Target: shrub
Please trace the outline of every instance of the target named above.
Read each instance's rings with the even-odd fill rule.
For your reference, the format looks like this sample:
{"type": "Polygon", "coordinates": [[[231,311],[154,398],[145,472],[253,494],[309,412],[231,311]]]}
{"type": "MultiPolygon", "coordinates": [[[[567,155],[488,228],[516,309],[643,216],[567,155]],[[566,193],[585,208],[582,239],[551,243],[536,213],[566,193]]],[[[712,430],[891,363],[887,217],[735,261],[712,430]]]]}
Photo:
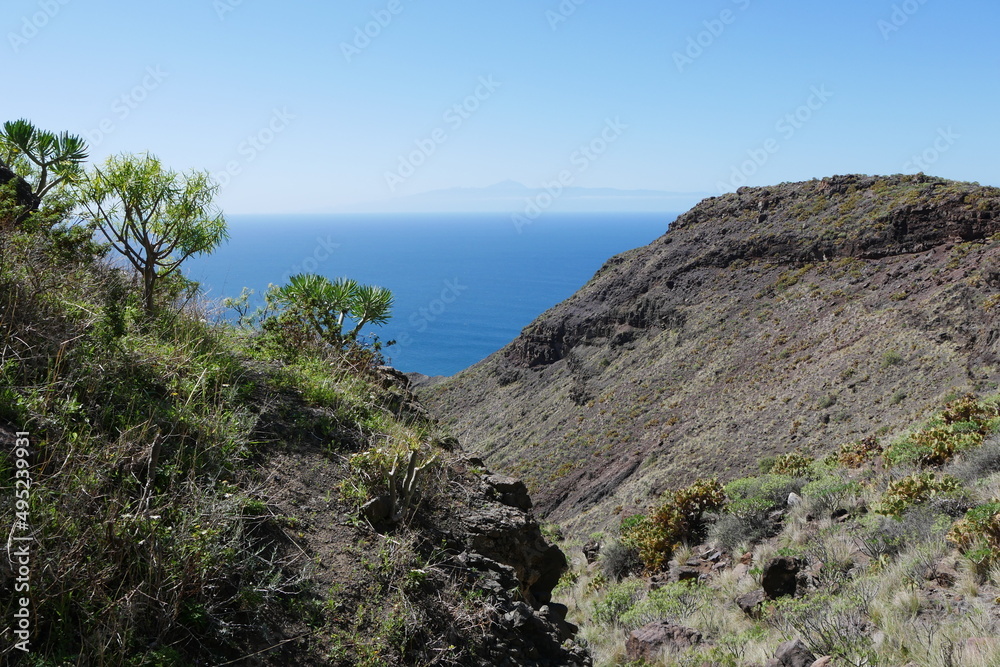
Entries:
{"type": "Polygon", "coordinates": [[[618,581],[638,571],[642,565],[637,549],[624,543],[619,540],[615,539],[602,546],[599,557],[601,570],[607,579],[613,581],[618,581]]]}
{"type": "Polygon", "coordinates": [[[802,479],[782,474],[769,474],[761,476],[737,479],[726,485],[724,491],[731,503],[738,500],[761,499],[766,500],[769,504],[769,510],[784,507],[790,493],[800,491],[806,482],[802,479]]]}
{"type": "Polygon", "coordinates": [[[605,625],[621,625],[623,616],[632,609],[635,604],[641,599],[644,588],[644,581],[635,579],[609,585],[603,597],[594,606],[594,620],[605,625]]]}
{"type": "Polygon", "coordinates": [[[947,404],[941,414],[941,420],[947,425],[963,422],[972,422],[984,426],[991,419],[998,416],[997,404],[988,404],[980,403],[973,394],[967,394],[947,404]]]}
{"type": "Polygon", "coordinates": [[[903,357],[897,351],[892,350],[884,353],[882,357],[882,367],[887,368],[891,366],[898,365],[903,362],[903,357]]]}
{"type": "Polygon", "coordinates": [[[981,444],[984,436],[979,431],[963,429],[960,423],[949,426],[936,426],[919,431],[895,443],[887,449],[884,456],[891,465],[910,464],[918,465],[922,467],[939,466],[949,462],[957,452],[973,448],[981,444]]]}
{"type": "Polygon", "coordinates": [[[667,495],[666,499],[650,516],[639,519],[630,518],[628,527],[624,521],[621,528],[622,539],[625,544],[635,548],[647,570],[654,571],[663,569],[677,544],[686,539],[700,538],[705,530],[703,516],[706,512],[722,510],[726,504],[726,494],[717,479],[700,479],[690,486],[667,495]]]}
{"type": "Polygon", "coordinates": [[[872,515],[868,528],[859,534],[857,539],[859,550],[874,561],[882,562],[896,557],[904,548],[910,536],[905,524],[900,520],[893,517],[882,515],[872,515]]]}
{"type": "Polygon", "coordinates": [[[810,650],[819,655],[829,655],[843,659],[849,664],[859,665],[874,664],[875,655],[870,634],[872,627],[866,615],[860,607],[851,603],[828,595],[816,595],[805,598],[785,598],[772,604],[771,620],[790,636],[799,635],[810,650]]]}
{"type": "Polygon", "coordinates": [[[977,556],[976,560],[980,561],[987,565],[1000,559],[1000,499],[971,509],[967,511],[964,518],[954,524],[947,536],[948,541],[956,545],[963,553],[977,556]]]}
{"type": "Polygon", "coordinates": [[[621,616],[620,623],[625,629],[634,629],[659,620],[670,620],[679,623],[694,613],[711,599],[712,593],[708,588],[691,582],[673,582],[650,591],[646,597],[636,603],[621,616]]]}
{"type": "Polygon", "coordinates": [[[729,483],[724,489],[729,501],[726,508],[726,513],[718,519],[709,531],[709,539],[720,548],[731,550],[744,543],[755,543],[774,534],[779,526],[770,519],[770,514],[776,510],[785,507],[789,493],[801,490],[804,480],[786,475],[767,474],[759,477],[742,478],[729,483]]]}
{"type": "Polygon", "coordinates": [[[956,492],[961,489],[961,482],[953,477],[946,475],[939,478],[934,473],[926,472],[913,474],[890,483],[876,507],[878,513],[898,517],[911,506],[923,503],[935,497],[956,492]]]}
{"type": "Polygon", "coordinates": [[[769,473],[780,475],[786,475],[796,477],[806,476],[809,472],[809,468],[814,461],[814,457],[806,456],[799,452],[793,452],[777,457],[769,473]]]}
{"type": "Polygon", "coordinates": [[[849,468],[859,468],[865,463],[874,459],[882,454],[884,449],[875,436],[870,436],[858,441],[842,445],[837,456],[837,461],[842,465],[849,468]]]}
{"type": "MultiPolygon", "coordinates": [[[[709,529],[708,536],[709,541],[717,547],[731,552],[741,545],[757,543],[773,534],[776,528],[768,518],[768,512],[744,510],[732,514],[735,503],[730,505],[730,512],[721,516],[709,529]]],[[[736,501],[740,503],[746,503],[750,501],[736,501]]]]}
{"type": "Polygon", "coordinates": [[[807,500],[816,512],[831,512],[843,506],[849,498],[857,496],[861,490],[861,486],[856,482],[845,479],[837,475],[827,475],[805,485],[801,491],[803,498],[807,500]]]}
{"type": "Polygon", "coordinates": [[[1000,438],[993,437],[985,442],[981,447],[967,451],[949,467],[948,472],[954,476],[968,483],[987,477],[1000,471],[1000,438]]]}

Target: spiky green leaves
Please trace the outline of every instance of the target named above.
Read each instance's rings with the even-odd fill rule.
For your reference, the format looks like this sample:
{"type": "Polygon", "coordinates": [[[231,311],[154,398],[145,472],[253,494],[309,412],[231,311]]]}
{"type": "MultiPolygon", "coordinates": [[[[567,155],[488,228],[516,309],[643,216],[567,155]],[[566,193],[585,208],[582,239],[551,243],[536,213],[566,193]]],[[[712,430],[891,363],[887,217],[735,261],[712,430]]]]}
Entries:
{"type": "Polygon", "coordinates": [[[382,287],[362,285],[351,279],[341,278],[333,281],[317,274],[298,274],[289,278],[289,283],[272,291],[270,299],[287,314],[307,322],[315,334],[331,345],[342,346],[347,342],[356,340],[362,328],[369,323],[381,325],[388,321],[393,303],[393,297],[390,291],[382,287]],[[343,324],[348,315],[356,324],[348,334],[343,334],[343,324]]]}
{"type": "Polygon", "coordinates": [[[79,180],[83,174],[82,164],[88,157],[86,144],[81,137],[64,132],[58,134],[39,129],[26,119],[5,122],[0,130],[0,163],[7,166],[31,184],[33,200],[31,205],[19,216],[18,221],[24,220],[32,213],[38,210],[44,197],[58,187],[79,180]]]}

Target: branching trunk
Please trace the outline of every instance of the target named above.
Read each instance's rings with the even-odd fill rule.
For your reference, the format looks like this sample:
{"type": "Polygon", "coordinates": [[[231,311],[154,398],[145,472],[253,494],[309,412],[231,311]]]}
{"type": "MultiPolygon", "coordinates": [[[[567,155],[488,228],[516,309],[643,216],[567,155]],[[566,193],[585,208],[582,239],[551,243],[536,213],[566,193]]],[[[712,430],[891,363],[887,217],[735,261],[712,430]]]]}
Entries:
{"type": "Polygon", "coordinates": [[[410,455],[405,474],[401,480],[399,476],[399,466],[401,462],[399,454],[395,457],[392,469],[389,474],[389,495],[390,504],[389,519],[393,524],[402,520],[410,507],[417,487],[417,481],[421,472],[429,466],[437,459],[433,456],[418,467],[419,450],[413,450],[410,455]]]}

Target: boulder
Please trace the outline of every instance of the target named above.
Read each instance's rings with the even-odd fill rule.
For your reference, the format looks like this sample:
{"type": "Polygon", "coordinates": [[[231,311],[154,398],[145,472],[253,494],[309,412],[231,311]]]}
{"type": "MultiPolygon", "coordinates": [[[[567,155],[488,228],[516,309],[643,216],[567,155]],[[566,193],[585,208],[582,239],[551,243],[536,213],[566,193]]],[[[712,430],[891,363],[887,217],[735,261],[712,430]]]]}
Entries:
{"type": "Polygon", "coordinates": [[[813,663],[811,667],[829,667],[834,664],[832,656],[825,656],[818,659],[813,663]]]}
{"type": "Polygon", "coordinates": [[[735,600],[736,603],[745,614],[751,618],[755,619],[760,618],[761,608],[767,597],[762,589],[738,596],[735,600]]]}
{"type": "Polygon", "coordinates": [[[800,560],[790,557],[775,557],[764,566],[762,577],[762,586],[765,593],[770,599],[795,595],[797,588],[797,576],[801,568],[800,560]]]}
{"type": "Polygon", "coordinates": [[[703,637],[699,631],[683,626],[664,621],[656,621],[634,631],[630,634],[626,643],[626,654],[629,661],[645,660],[651,662],[657,661],[662,651],[676,652],[685,650],[702,642],[703,637]]]}
{"type": "Polygon", "coordinates": [[[525,484],[520,480],[497,474],[491,474],[486,476],[484,480],[490,489],[491,495],[505,505],[527,511],[532,508],[532,503],[525,484]]]}
{"type": "Polygon", "coordinates": [[[798,639],[780,644],[775,653],[775,659],[777,659],[782,667],[811,667],[817,660],[816,656],[812,654],[801,640],[798,639]]]}
{"type": "Polygon", "coordinates": [[[594,540],[590,540],[582,547],[582,551],[588,564],[591,564],[597,561],[600,551],[600,544],[594,540]]]}

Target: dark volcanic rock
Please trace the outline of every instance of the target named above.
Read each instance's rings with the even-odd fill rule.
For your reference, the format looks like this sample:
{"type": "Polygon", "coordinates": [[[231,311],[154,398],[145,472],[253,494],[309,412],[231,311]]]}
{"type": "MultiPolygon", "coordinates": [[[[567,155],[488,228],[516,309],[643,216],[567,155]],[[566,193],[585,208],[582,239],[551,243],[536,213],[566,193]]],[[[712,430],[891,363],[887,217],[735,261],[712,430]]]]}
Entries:
{"type": "Polygon", "coordinates": [[[628,659],[632,661],[643,660],[650,662],[656,661],[664,650],[676,652],[687,649],[702,642],[702,634],[697,630],[664,621],[658,621],[649,624],[630,633],[626,643],[626,654],[628,659]]]}
{"type": "Polygon", "coordinates": [[[773,559],[764,566],[761,583],[764,593],[771,599],[795,595],[797,588],[797,579],[801,566],[797,559],[789,557],[778,557],[773,559]]]}
{"type": "Polygon", "coordinates": [[[518,506],[496,501],[497,488],[495,484],[499,478],[501,488],[516,487],[516,484],[508,485],[509,478],[487,475],[483,481],[482,492],[485,498],[495,501],[464,510],[458,515],[460,538],[470,549],[514,568],[522,595],[529,604],[538,607],[551,601],[551,592],[568,566],[566,557],[558,547],[547,542],[533,516],[518,506]]]}
{"type": "Polygon", "coordinates": [[[763,590],[758,590],[738,596],[735,600],[736,603],[745,614],[751,618],[759,618],[761,612],[761,608],[767,597],[763,590]]]}
{"type": "Polygon", "coordinates": [[[811,653],[801,640],[796,640],[786,642],[780,645],[775,652],[775,657],[783,667],[811,667],[817,659],[815,655],[811,653]]]}

